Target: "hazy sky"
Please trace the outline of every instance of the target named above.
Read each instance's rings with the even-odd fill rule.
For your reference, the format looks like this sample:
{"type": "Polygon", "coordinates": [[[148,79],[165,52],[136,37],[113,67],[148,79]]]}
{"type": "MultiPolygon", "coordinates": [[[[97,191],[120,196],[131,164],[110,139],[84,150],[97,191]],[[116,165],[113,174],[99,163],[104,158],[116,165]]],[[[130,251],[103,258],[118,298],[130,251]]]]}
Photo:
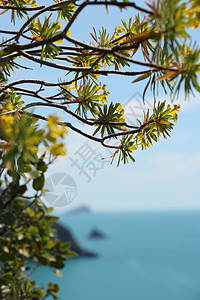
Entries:
{"type": "MultiPolygon", "coordinates": [[[[83,165],[77,151],[83,151],[86,142],[85,138],[79,136],[73,132],[69,132],[66,142],[68,153],[66,157],[58,159],[56,163],[50,167],[46,177],[59,172],[67,173],[73,178],[77,186],[77,194],[73,202],[59,211],[69,210],[82,205],[89,205],[94,211],[107,211],[116,210],[118,211],[164,209],[200,209],[200,156],[199,125],[200,99],[199,95],[190,99],[190,103],[184,101],[184,98],[180,94],[179,101],[182,107],[178,122],[171,136],[168,140],[162,140],[150,149],[143,151],[136,151],[135,156],[136,162],[116,168],[116,161],[112,166],[106,161],[95,161],[86,163],[84,170],[85,173],[79,174],[79,170],[77,166],[72,164],[72,160],[77,160],[77,164],[83,165]],[[98,170],[92,170],[94,163],[98,170]]],[[[108,16],[104,7],[99,7],[96,10],[89,8],[84,11],[71,30],[73,36],[80,38],[84,35],[84,40],[89,40],[89,34],[92,30],[92,25],[96,28],[100,28],[102,24],[110,29],[114,29],[116,25],[120,25],[119,20],[123,18],[127,20],[129,15],[134,17],[136,11],[132,9],[120,12],[117,8],[110,8],[108,16]]],[[[107,78],[102,78],[103,83],[105,82],[110,92],[109,99],[115,102],[121,102],[125,104],[128,100],[133,99],[125,106],[134,109],[135,115],[141,115],[142,101],[140,94],[143,88],[143,83],[133,84],[131,82],[134,78],[110,76],[107,78]]],[[[18,71],[13,79],[26,77],[39,78],[45,77],[45,81],[56,81],[58,77],[64,77],[66,72],[51,70],[37,67],[35,72],[31,71],[24,73],[24,71],[18,71]]],[[[106,149],[94,142],[89,141],[87,145],[96,155],[106,157],[110,155],[106,149]]],[[[151,106],[153,98],[150,92],[147,95],[147,107],[151,106]]],[[[158,99],[163,100],[167,97],[162,95],[158,99]]]]}

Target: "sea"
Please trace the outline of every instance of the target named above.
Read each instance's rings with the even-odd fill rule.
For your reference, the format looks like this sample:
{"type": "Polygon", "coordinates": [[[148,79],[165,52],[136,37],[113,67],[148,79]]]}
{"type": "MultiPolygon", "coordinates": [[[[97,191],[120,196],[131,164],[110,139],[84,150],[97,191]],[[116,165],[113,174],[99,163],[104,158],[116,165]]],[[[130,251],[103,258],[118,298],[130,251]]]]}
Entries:
{"type": "Polygon", "coordinates": [[[158,212],[99,213],[94,213],[81,215],[62,215],[61,220],[62,224],[68,226],[81,245],[85,248],[99,254],[98,258],[82,258],[68,259],[65,267],[62,271],[63,276],[59,278],[49,268],[43,267],[36,270],[32,276],[37,279],[38,284],[50,281],[59,283],[60,287],[59,297],[63,300],[177,300],[200,300],[200,211],[180,211],[158,212]],[[94,228],[106,235],[106,238],[90,239],[88,236],[94,228]]]}

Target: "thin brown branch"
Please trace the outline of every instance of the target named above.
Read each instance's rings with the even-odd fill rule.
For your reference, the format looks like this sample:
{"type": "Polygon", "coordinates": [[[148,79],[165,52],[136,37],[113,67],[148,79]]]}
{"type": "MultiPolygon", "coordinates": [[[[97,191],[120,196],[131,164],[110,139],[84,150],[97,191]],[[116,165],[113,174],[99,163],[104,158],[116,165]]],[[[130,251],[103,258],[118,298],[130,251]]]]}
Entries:
{"type": "Polygon", "coordinates": [[[44,106],[52,107],[56,108],[61,109],[67,113],[71,115],[80,121],[88,125],[92,125],[93,124],[89,121],[85,119],[68,109],[67,107],[62,104],[56,103],[51,101],[50,103],[50,101],[47,103],[41,102],[37,102],[28,104],[21,108],[24,110],[31,107],[44,106]]]}
{"type": "Polygon", "coordinates": [[[100,55],[99,56],[91,66],[92,70],[94,67],[94,66],[98,64],[101,60],[101,58],[102,60],[105,55],[105,53],[103,53],[100,55]]]}
{"type": "Polygon", "coordinates": [[[27,273],[22,275],[19,279],[21,280],[28,277],[29,276],[36,270],[39,265],[39,263],[35,263],[35,264],[27,273]]]}
{"type": "Polygon", "coordinates": [[[65,50],[80,51],[78,52],[83,51],[86,49],[84,47],[72,46],[67,46],[63,45],[63,47],[61,44],[60,48],[65,50]]]}
{"type": "MultiPolygon", "coordinates": [[[[29,79],[21,79],[23,80],[18,80],[13,82],[6,85],[5,88],[11,88],[16,85],[32,83],[32,84],[36,84],[43,85],[49,87],[54,87],[58,86],[58,87],[63,85],[67,85],[72,83],[77,80],[75,79],[73,79],[69,81],[63,82],[54,83],[46,82],[45,80],[29,79]]],[[[80,76],[79,79],[83,77],[81,76],[80,76]]]]}
{"type": "MultiPolygon", "coordinates": [[[[77,52],[73,51],[74,52],[70,51],[72,52],[68,51],[62,51],[64,52],[60,52],[59,55],[59,56],[62,55],[69,55],[78,56],[82,56],[84,55],[80,52],[81,53],[77,52]]],[[[58,57],[57,55],[56,57],[58,57]]]]}
{"type": "Polygon", "coordinates": [[[103,1],[96,1],[92,2],[89,2],[88,5],[102,5],[109,6],[107,5],[112,6],[117,6],[121,8],[132,7],[142,12],[152,15],[154,15],[154,13],[153,12],[143,8],[137,5],[133,2],[117,2],[111,1],[113,2],[103,1]]]}
{"type": "MultiPolygon", "coordinates": [[[[13,31],[13,34],[15,34],[15,36],[10,38],[10,39],[5,40],[5,41],[0,44],[1,47],[7,43],[10,42],[15,39],[16,35],[17,33],[18,35],[18,31],[13,31]]],[[[23,34],[29,31],[31,29],[29,28],[22,33],[23,34]]],[[[7,34],[12,34],[12,31],[6,31],[8,32],[4,32],[7,34]]],[[[1,30],[4,31],[6,30],[1,30]]]]}
{"type": "Polygon", "coordinates": [[[18,31],[2,30],[0,30],[0,33],[9,34],[18,34],[18,31]]]}
{"type": "MultiPolygon", "coordinates": [[[[96,137],[85,132],[75,127],[70,123],[68,122],[58,121],[57,124],[63,126],[65,126],[76,132],[81,135],[87,138],[100,143],[105,147],[116,149],[122,148],[120,144],[119,146],[109,145],[105,144],[105,140],[126,135],[135,134],[143,130],[143,128],[144,128],[150,124],[155,122],[155,120],[151,120],[147,122],[138,127],[136,126],[128,126],[133,128],[135,128],[134,129],[126,131],[120,131],[120,132],[108,135],[101,138],[96,137]]],[[[25,108],[29,108],[35,106],[41,105],[50,106],[61,108],[64,109],[61,105],[53,103],[38,103],[40,102],[36,103],[29,104],[25,106],[19,110],[10,111],[2,114],[2,115],[9,114],[14,114],[18,112],[22,113],[23,114],[29,115],[48,122],[48,118],[44,116],[35,113],[31,113],[24,110],[25,108]]],[[[92,122],[83,119],[90,126],[92,122]]],[[[109,122],[109,124],[115,125],[118,123],[114,122],[109,122]]],[[[126,127],[126,123],[117,122],[120,124],[118,125],[125,125],[126,127]]],[[[96,123],[94,122],[93,126],[96,123]]]]}
{"type": "Polygon", "coordinates": [[[40,10],[46,7],[43,5],[44,6],[30,7],[26,7],[14,6],[0,5],[0,9],[11,10],[27,11],[31,11],[40,10]]]}
{"type": "Polygon", "coordinates": [[[180,69],[175,68],[171,68],[163,66],[160,66],[156,64],[143,62],[142,61],[138,61],[128,57],[124,55],[117,52],[113,52],[113,55],[117,57],[121,58],[129,62],[140,65],[144,66],[151,67],[155,68],[159,70],[164,70],[176,72],[180,72],[180,69]]]}
{"type": "Polygon", "coordinates": [[[150,72],[156,72],[159,70],[153,69],[148,69],[150,70],[138,71],[128,71],[112,70],[106,70],[92,71],[89,73],[104,75],[108,76],[106,75],[110,74],[120,75],[129,76],[135,76],[144,74],[150,72]]]}
{"type": "Polygon", "coordinates": [[[84,49],[93,50],[103,53],[112,53],[113,51],[112,46],[111,48],[105,47],[96,46],[92,44],[89,44],[85,42],[81,41],[70,36],[66,35],[64,38],[70,42],[76,45],[78,45],[84,48],[84,49]]]}
{"type": "MultiPolygon", "coordinates": [[[[33,91],[33,90],[16,87],[13,87],[13,89],[19,92],[23,92],[23,95],[31,96],[32,97],[37,98],[44,101],[48,103],[52,103],[52,101],[43,96],[39,95],[38,91],[33,91]]],[[[42,89],[38,90],[41,91],[41,90],[42,89]]]]}
{"type": "Polygon", "coordinates": [[[10,88],[16,85],[23,84],[27,84],[29,83],[42,85],[47,86],[54,87],[59,85],[59,83],[47,83],[47,82],[43,80],[33,79],[21,79],[23,80],[18,80],[8,84],[8,85],[5,86],[5,88],[10,88]]]}
{"type": "Polygon", "coordinates": [[[115,137],[127,135],[134,134],[139,132],[148,125],[154,123],[155,121],[156,120],[151,120],[143,124],[139,127],[137,129],[125,131],[117,133],[111,134],[102,138],[104,142],[107,139],[115,138],[115,137]]]}
{"type": "MultiPolygon", "coordinates": [[[[34,102],[36,103],[31,103],[26,105],[23,107],[21,108],[24,110],[31,107],[44,106],[52,107],[57,108],[63,110],[67,113],[71,115],[83,123],[84,123],[91,126],[98,125],[109,125],[120,126],[124,126],[130,128],[138,129],[138,126],[135,126],[129,125],[125,122],[114,122],[101,120],[103,121],[94,120],[92,121],[88,119],[85,119],[68,109],[67,107],[63,105],[63,103],[61,104],[53,102],[43,103],[45,102],[34,102]]],[[[120,128],[119,129],[120,131],[120,128]]]]}
{"type": "MultiPolygon", "coordinates": [[[[152,120],[142,125],[136,129],[127,131],[124,132],[124,131],[106,136],[102,138],[98,138],[91,135],[73,126],[71,123],[67,122],[60,122],[62,121],[57,122],[58,125],[65,126],[76,132],[81,135],[89,139],[100,143],[105,147],[111,148],[113,149],[117,149],[121,148],[121,145],[118,146],[110,145],[105,144],[105,140],[113,138],[119,136],[121,136],[133,134],[140,132],[141,130],[149,124],[154,122],[156,121],[152,120]]],[[[42,120],[47,121],[47,118],[43,116],[26,112],[21,112],[27,114],[32,115],[32,116],[42,120]]]]}
{"type": "Polygon", "coordinates": [[[101,143],[104,147],[112,149],[118,149],[122,148],[121,145],[116,146],[112,145],[105,144],[105,143],[103,140],[101,143]]]}
{"type": "MultiPolygon", "coordinates": [[[[78,133],[83,136],[87,138],[101,143],[103,139],[95,137],[90,135],[79,129],[73,126],[71,123],[67,122],[58,121],[57,124],[63,126],[65,126],[78,133]]],[[[23,114],[29,115],[45,121],[48,121],[47,117],[42,116],[38,114],[32,113],[30,113],[26,111],[19,111],[23,114]]],[[[11,113],[10,111],[9,113],[11,113]]]]}
{"type": "Polygon", "coordinates": [[[41,65],[45,65],[50,67],[63,70],[72,71],[81,71],[79,72],[87,71],[85,72],[91,71],[91,68],[89,67],[80,67],[68,66],[57,64],[44,60],[37,58],[33,56],[22,50],[21,51],[20,49],[19,54],[22,55],[28,59],[38,63],[41,65]]]}

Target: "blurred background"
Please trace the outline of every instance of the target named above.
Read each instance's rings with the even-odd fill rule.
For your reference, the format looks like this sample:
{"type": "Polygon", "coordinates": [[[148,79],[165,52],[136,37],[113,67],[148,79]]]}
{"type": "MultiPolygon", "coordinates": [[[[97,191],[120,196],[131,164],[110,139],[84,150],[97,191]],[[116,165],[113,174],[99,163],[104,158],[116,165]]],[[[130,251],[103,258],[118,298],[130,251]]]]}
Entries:
{"type": "MultiPolygon", "coordinates": [[[[113,154],[92,141],[87,141],[82,137],[69,131],[66,141],[68,152],[67,156],[59,159],[49,169],[46,184],[52,195],[44,197],[44,203],[55,208],[54,213],[60,216],[61,223],[68,228],[81,246],[93,253],[95,257],[82,257],[69,260],[63,272],[63,277],[58,278],[46,268],[37,269],[32,276],[39,281],[57,281],[61,288],[60,293],[61,299],[86,300],[134,299],[141,300],[200,300],[200,294],[200,177],[200,156],[199,121],[200,103],[199,95],[192,95],[189,101],[185,101],[183,92],[175,102],[181,105],[178,121],[169,140],[162,140],[149,149],[135,152],[136,162],[116,168],[116,162],[111,166],[108,157],[113,154]]],[[[112,75],[101,79],[110,93],[109,99],[114,102],[121,102],[125,110],[126,116],[134,123],[137,118],[142,118],[142,111],[153,107],[153,97],[151,92],[146,93],[145,105],[142,100],[143,83],[131,84],[132,78],[112,75]]],[[[122,18],[126,20],[137,13],[134,9],[120,10],[113,7],[109,8],[109,14],[106,13],[106,8],[99,6],[97,11],[93,8],[89,7],[83,11],[70,30],[74,37],[87,41],[91,41],[90,34],[93,26],[97,29],[103,25],[110,31],[114,30],[115,26],[119,26],[122,18]]],[[[26,76],[39,79],[45,77],[45,81],[56,81],[60,77],[65,78],[65,71],[59,71],[47,72],[47,68],[38,66],[26,76]]],[[[157,99],[170,101],[169,97],[161,92],[157,99]]],[[[17,70],[17,79],[24,78],[24,70],[17,70]]],[[[195,30],[191,34],[194,39],[199,39],[199,31],[195,30]]],[[[6,21],[4,27],[9,28],[6,21]]],[[[78,124],[83,130],[85,126],[78,124]]],[[[53,112],[45,111],[46,115],[53,112]]]]}

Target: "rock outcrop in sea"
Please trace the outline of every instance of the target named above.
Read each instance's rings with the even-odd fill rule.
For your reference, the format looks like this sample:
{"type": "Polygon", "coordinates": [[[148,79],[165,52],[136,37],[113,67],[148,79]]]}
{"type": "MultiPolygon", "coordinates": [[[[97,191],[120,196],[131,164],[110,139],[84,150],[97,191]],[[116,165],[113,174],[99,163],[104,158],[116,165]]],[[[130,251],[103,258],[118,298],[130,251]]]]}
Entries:
{"type": "Polygon", "coordinates": [[[89,233],[88,238],[91,239],[97,239],[95,238],[99,239],[103,239],[107,238],[106,234],[105,234],[99,230],[98,229],[94,229],[89,233]]]}
{"type": "Polygon", "coordinates": [[[75,252],[81,257],[98,257],[98,254],[91,251],[85,249],[81,246],[79,244],[74,237],[68,228],[64,226],[58,222],[55,222],[53,226],[57,231],[58,240],[59,239],[63,242],[67,242],[68,240],[71,244],[70,250],[74,251],[75,252]]]}

